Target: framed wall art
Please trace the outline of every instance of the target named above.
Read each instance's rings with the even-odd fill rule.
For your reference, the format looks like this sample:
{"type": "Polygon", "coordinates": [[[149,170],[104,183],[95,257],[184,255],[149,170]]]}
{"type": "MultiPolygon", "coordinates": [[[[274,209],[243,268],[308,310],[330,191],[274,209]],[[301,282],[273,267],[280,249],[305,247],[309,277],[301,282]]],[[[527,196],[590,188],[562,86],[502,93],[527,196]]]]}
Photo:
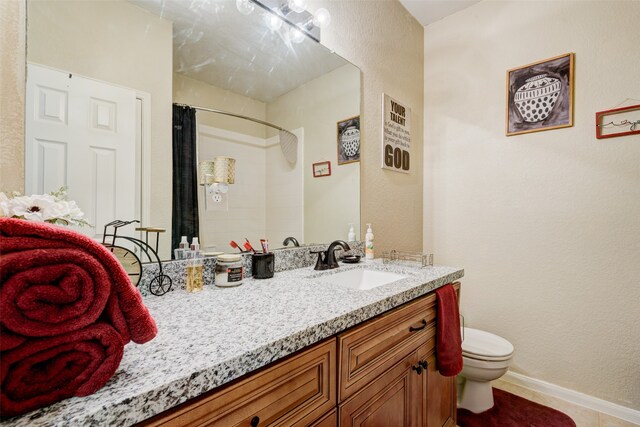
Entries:
{"type": "Polygon", "coordinates": [[[574,59],[574,53],[569,53],[516,68],[507,71],[506,82],[506,135],[508,136],[573,126],[574,59]]]}
{"type": "Polygon", "coordinates": [[[312,167],[313,171],[313,178],[330,176],[331,174],[331,165],[330,161],[325,161],[323,162],[313,163],[312,167]]]}
{"type": "Polygon", "coordinates": [[[640,105],[629,106],[602,111],[596,113],[596,138],[600,139],[640,134],[640,105]]]}
{"type": "Polygon", "coordinates": [[[360,116],[356,116],[344,120],[337,123],[337,139],[338,165],[346,164],[360,161],[360,116]]]}

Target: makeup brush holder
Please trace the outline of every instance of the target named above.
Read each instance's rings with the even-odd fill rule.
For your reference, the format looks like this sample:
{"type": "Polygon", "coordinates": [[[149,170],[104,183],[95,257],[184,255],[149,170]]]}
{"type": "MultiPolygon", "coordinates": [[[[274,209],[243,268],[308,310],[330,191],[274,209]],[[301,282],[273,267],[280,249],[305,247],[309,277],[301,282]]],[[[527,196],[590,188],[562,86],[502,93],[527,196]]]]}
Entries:
{"type": "Polygon", "coordinates": [[[252,255],[252,274],[253,278],[258,279],[263,279],[272,278],[274,275],[275,259],[273,251],[268,253],[256,253],[252,255]]]}

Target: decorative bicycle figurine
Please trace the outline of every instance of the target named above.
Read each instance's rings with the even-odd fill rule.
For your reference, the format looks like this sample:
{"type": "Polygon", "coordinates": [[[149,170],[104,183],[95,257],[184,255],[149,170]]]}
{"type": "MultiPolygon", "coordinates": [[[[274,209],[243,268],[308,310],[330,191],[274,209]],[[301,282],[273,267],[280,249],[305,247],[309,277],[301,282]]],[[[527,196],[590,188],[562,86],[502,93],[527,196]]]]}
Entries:
{"type": "Polygon", "coordinates": [[[110,250],[122,265],[133,283],[137,288],[142,277],[142,267],[141,256],[145,262],[157,263],[160,272],[149,282],[149,291],[153,294],[158,296],[163,295],[171,289],[172,283],[171,278],[163,273],[162,263],[157,253],[159,240],[159,233],[164,232],[164,229],[154,228],[143,228],[137,227],[135,231],[141,231],[146,232],[145,241],[135,238],[118,234],[118,228],[134,223],[141,223],[137,220],[127,221],[115,220],[105,225],[102,244],[110,250]],[[118,241],[124,241],[132,243],[140,251],[140,258],[135,252],[124,246],[120,246],[118,241]],[[149,233],[156,233],[155,249],[148,243],[149,239],[149,233]],[[109,235],[108,231],[109,227],[113,227],[113,233],[109,235]]]}

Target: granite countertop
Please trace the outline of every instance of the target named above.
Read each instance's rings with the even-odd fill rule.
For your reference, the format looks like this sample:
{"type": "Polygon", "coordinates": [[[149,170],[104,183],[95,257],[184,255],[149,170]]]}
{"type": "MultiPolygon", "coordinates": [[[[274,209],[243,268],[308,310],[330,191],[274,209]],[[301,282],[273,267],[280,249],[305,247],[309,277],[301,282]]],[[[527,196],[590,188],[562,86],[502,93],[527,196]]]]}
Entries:
{"type": "Polygon", "coordinates": [[[144,345],[128,344],[119,368],[112,379],[95,394],[80,398],[71,398],[42,409],[2,422],[1,426],[67,426],[71,425],[124,426],[139,422],[299,350],[462,277],[463,269],[441,266],[422,268],[407,264],[384,264],[376,260],[355,265],[342,264],[339,269],[319,272],[310,267],[276,273],[275,278],[265,280],[247,279],[237,288],[219,288],[207,285],[202,292],[191,294],[178,290],[162,297],[145,297],[145,303],[157,323],[159,331],[155,339],[144,345]],[[356,290],[324,282],[323,277],[353,268],[362,268],[363,264],[368,268],[399,273],[409,277],[393,283],[369,290],[356,290]]]}

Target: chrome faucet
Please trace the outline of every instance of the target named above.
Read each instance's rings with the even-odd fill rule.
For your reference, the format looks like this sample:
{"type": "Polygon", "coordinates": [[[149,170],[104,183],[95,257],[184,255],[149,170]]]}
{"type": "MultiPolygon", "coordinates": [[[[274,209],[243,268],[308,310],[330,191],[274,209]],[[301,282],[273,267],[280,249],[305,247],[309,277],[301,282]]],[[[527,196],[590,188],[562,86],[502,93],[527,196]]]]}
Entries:
{"type": "Polygon", "coordinates": [[[335,257],[335,253],[334,252],[339,245],[343,250],[350,250],[349,245],[345,242],[341,240],[336,240],[330,244],[325,252],[318,252],[318,260],[314,269],[317,270],[334,269],[339,266],[335,257]]]}
{"type": "Polygon", "coordinates": [[[289,243],[293,243],[294,247],[299,247],[300,245],[296,238],[292,237],[286,237],[282,244],[286,247],[289,243]]]}

